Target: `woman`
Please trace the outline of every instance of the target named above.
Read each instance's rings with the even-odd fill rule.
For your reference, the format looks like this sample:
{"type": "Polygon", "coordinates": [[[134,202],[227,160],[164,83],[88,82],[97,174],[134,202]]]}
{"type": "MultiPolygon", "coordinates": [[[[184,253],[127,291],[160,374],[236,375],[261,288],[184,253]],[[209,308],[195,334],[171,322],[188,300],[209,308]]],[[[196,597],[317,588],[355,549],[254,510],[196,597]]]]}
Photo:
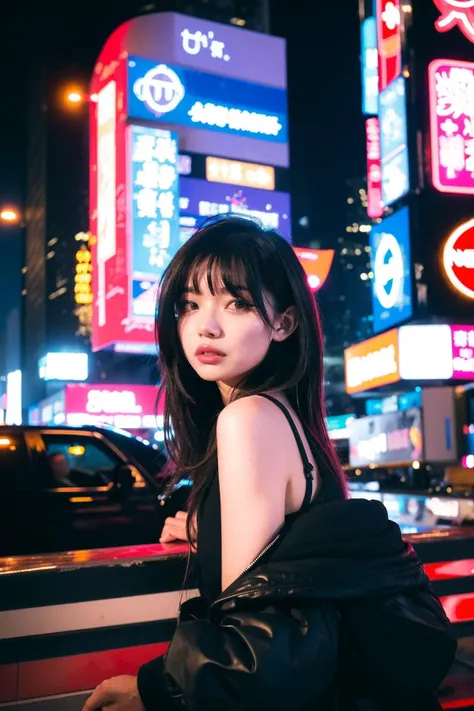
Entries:
{"type": "Polygon", "coordinates": [[[344,476],[326,430],[323,391],[323,340],[318,312],[304,272],[289,244],[277,234],[245,218],[229,217],[207,223],[181,248],[165,273],[159,301],[157,330],[163,383],[166,391],[165,428],[170,457],[176,468],[176,480],[192,477],[194,483],[187,513],[169,521],[161,539],[192,538],[197,515],[197,555],[201,598],[184,603],[167,655],[143,665],[136,677],[119,677],[104,682],[86,703],[85,711],[102,707],[117,711],[161,711],[165,709],[317,711],[359,709],[410,711],[439,707],[432,694],[447,673],[456,650],[447,619],[412,548],[403,542],[397,525],[389,521],[384,507],[378,502],[348,500],[344,476]]]}

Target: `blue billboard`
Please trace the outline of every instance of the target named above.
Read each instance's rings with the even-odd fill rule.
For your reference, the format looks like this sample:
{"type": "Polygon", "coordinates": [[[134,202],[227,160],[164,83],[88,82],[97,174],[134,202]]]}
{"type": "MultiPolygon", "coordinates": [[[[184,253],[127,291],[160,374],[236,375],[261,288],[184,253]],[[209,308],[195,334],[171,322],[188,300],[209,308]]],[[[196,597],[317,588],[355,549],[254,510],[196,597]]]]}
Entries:
{"type": "Polygon", "coordinates": [[[376,17],[369,17],[362,22],[361,27],[361,60],[362,82],[362,113],[369,116],[378,114],[379,81],[378,72],[378,55],[377,42],[376,17]]]}
{"type": "Polygon", "coordinates": [[[409,209],[405,207],[372,227],[370,235],[371,257],[373,274],[372,289],[373,319],[373,327],[375,333],[391,328],[411,317],[413,312],[412,297],[412,284],[410,242],[409,209]]]}
{"type": "Polygon", "coordinates": [[[131,118],[162,122],[280,143],[288,143],[287,99],[286,91],[278,88],[261,85],[172,65],[130,56],[128,63],[127,94],[127,113],[131,118]]]}
{"type": "Polygon", "coordinates": [[[379,95],[380,145],[382,180],[382,201],[385,206],[389,206],[409,192],[409,166],[406,97],[406,83],[404,77],[398,77],[385,88],[379,95]]]}
{"type": "Polygon", "coordinates": [[[135,316],[154,316],[157,286],[164,271],[180,246],[178,154],[178,137],[176,133],[165,130],[140,126],[129,126],[129,173],[131,184],[131,234],[129,238],[130,271],[132,275],[131,293],[132,303],[131,313],[135,316]]]}

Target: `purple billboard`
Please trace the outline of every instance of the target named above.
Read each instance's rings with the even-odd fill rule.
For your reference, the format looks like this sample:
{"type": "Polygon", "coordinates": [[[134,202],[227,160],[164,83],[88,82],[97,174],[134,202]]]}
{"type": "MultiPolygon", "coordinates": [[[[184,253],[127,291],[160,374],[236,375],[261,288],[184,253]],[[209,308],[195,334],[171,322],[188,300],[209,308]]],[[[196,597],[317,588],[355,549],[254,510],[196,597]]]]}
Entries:
{"type": "Polygon", "coordinates": [[[273,228],[280,232],[287,240],[291,242],[291,230],[290,197],[288,193],[245,187],[207,181],[198,179],[181,177],[180,182],[180,208],[181,224],[192,227],[205,217],[232,213],[254,217],[261,221],[265,226],[273,228]]]}
{"type": "Polygon", "coordinates": [[[283,89],[286,89],[286,44],[284,39],[232,26],[170,12],[164,12],[145,15],[135,18],[124,26],[126,30],[126,43],[128,54],[171,63],[203,71],[283,89]]]}

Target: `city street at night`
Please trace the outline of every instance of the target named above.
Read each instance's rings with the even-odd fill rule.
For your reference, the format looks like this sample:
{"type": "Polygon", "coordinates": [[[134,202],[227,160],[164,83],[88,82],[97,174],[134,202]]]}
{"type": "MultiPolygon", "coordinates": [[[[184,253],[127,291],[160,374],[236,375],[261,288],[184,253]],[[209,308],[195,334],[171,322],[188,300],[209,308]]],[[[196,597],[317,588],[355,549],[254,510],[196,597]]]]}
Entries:
{"type": "Polygon", "coordinates": [[[329,4],[259,0],[136,0],[4,2],[0,33],[2,92],[0,148],[0,711],[198,711],[425,711],[474,708],[474,0],[350,0],[329,4]]]}

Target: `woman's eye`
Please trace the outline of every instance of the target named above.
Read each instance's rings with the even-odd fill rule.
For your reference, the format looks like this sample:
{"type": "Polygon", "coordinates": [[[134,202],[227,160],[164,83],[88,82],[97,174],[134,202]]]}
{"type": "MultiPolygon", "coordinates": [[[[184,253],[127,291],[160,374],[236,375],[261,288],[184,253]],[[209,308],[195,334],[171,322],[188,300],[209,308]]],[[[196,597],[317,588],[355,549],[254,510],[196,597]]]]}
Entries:
{"type": "Polygon", "coordinates": [[[242,299],[237,299],[233,301],[232,300],[231,304],[236,310],[241,311],[247,310],[252,307],[251,306],[248,302],[242,299]]]}
{"type": "Polygon", "coordinates": [[[179,308],[180,313],[184,313],[195,310],[198,308],[196,302],[191,301],[187,300],[183,300],[180,304],[180,310],[179,308]]]}

